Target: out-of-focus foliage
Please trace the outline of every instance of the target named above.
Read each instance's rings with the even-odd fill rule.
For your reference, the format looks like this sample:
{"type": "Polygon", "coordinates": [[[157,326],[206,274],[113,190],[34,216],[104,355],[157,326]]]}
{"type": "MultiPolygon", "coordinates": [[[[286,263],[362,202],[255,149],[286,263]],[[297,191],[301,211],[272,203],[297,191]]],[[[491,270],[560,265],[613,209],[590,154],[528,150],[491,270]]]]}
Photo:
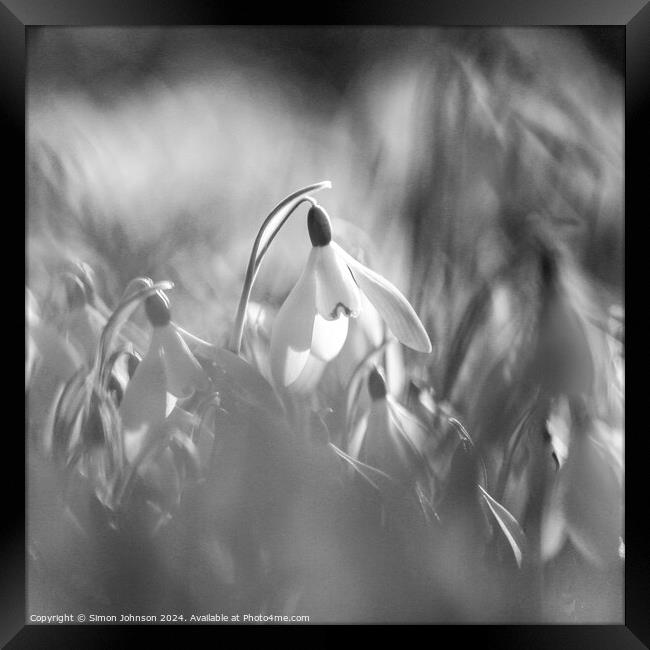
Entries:
{"type": "Polygon", "coordinates": [[[622,84],[570,31],[522,29],[43,29],[30,32],[27,327],[29,610],[42,613],[73,609],[100,613],[237,612],[310,615],[312,621],[620,622],[622,617],[624,388],[622,84]],[[431,355],[400,347],[366,297],[341,350],[310,395],[298,397],[274,390],[268,356],[273,324],[311,249],[302,207],[286,224],[265,256],[248,306],[241,358],[227,349],[250,249],[263,217],[281,196],[325,177],[334,188],[320,195],[342,248],[396,285],[410,300],[434,344],[431,355]]]}

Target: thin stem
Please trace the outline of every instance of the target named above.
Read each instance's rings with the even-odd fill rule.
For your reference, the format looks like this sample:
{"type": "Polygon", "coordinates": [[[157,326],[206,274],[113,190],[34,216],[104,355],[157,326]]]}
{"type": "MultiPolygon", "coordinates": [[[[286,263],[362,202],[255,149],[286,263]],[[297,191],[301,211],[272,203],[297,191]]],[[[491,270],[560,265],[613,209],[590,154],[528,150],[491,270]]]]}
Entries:
{"type": "Polygon", "coordinates": [[[93,367],[90,374],[97,378],[98,385],[104,387],[106,382],[106,376],[105,361],[109,351],[113,338],[117,331],[124,323],[138,304],[158,291],[163,291],[170,290],[174,286],[172,282],[167,281],[163,281],[144,288],[125,299],[118,306],[113,313],[104,327],[98,344],[93,367]]]}
{"type": "Polygon", "coordinates": [[[305,196],[296,203],[276,227],[272,230],[268,239],[258,252],[255,260],[253,281],[254,281],[264,256],[268,250],[272,241],[277,235],[284,224],[295,210],[304,202],[309,202],[313,205],[317,205],[317,201],[309,196],[305,196]]]}
{"type": "Polygon", "coordinates": [[[301,189],[288,196],[276,206],[264,221],[255,239],[250,256],[230,342],[229,349],[236,354],[240,354],[247,309],[253,285],[262,260],[271,243],[290,216],[302,202],[308,201],[316,205],[316,201],[306,194],[331,187],[330,181],[324,181],[301,189]],[[267,230],[274,220],[283,209],[289,209],[276,226],[273,227],[267,241],[262,242],[267,230]]]}
{"type": "Polygon", "coordinates": [[[257,275],[262,258],[268,249],[270,243],[284,223],[303,201],[304,199],[296,204],[287,214],[260,251],[259,246],[261,241],[261,237],[269,223],[270,220],[273,215],[269,215],[259,231],[253,246],[246,273],[244,284],[237,311],[233,333],[233,337],[231,341],[230,350],[238,355],[240,354],[247,309],[253,284],[257,275]]]}

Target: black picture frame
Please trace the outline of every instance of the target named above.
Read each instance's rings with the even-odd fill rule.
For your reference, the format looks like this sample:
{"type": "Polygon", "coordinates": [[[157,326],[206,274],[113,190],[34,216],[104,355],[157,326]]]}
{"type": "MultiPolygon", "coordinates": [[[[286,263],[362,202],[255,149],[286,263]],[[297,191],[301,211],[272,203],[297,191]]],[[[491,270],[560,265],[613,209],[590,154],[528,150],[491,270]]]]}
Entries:
{"type": "MultiPolygon", "coordinates": [[[[169,0],[154,2],[137,0],[0,0],[0,125],[5,159],[9,164],[2,192],[18,212],[25,201],[25,167],[18,162],[25,157],[26,31],[33,25],[199,25],[286,24],[467,25],[506,25],[529,26],[551,25],[618,26],[625,31],[626,133],[626,235],[630,230],[632,206],[644,206],[642,194],[647,167],[647,111],[650,83],[646,63],[650,63],[650,7],[647,0],[620,0],[611,3],[600,0],[557,0],[439,1],[415,0],[396,2],[333,1],[310,8],[311,16],[303,9],[282,10],[273,3],[259,12],[239,3],[169,0]]],[[[648,494],[644,469],[647,432],[642,428],[626,438],[626,517],[625,625],[547,626],[443,626],[455,643],[475,641],[489,648],[567,648],[618,649],[650,647],[650,543],[643,526],[648,494]]],[[[121,647],[123,637],[150,633],[134,626],[25,625],[25,512],[20,487],[25,485],[21,463],[8,461],[18,469],[18,477],[2,476],[9,482],[2,493],[7,502],[3,517],[0,580],[0,644],[9,648],[89,647],[121,647]]],[[[22,458],[25,445],[20,435],[6,436],[6,458],[22,458]]],[[[629,317],[630,300],[626,300],[627,322],[629,317]]],[[[16,280],[17,295],[24,295],[16,280]]],[[[634,240],[626,237],[626,249],[634,240]]],[[[182,628],[164,630],[166,635],[182,628]]],[[[431,640],[439,639],[437,630],[431,640]]]]}

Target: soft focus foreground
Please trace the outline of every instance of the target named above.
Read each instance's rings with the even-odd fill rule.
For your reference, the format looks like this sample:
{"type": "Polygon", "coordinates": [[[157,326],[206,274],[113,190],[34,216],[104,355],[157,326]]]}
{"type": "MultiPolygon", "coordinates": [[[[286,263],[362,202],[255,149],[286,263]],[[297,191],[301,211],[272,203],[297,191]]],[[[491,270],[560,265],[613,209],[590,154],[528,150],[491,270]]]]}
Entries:
{"type": "MultiPolygon", "coordinates": [[[[621,622],[623,572],[623,98],[621,82],[575,34],[555,30],[229,29],[43,29],[30,33],[28,138],[29,172],[26,393],[28,401],[28,610],[38,614],[85,611],[101,614],[236,613],[309,616],[311,622],[621,622]],[[292,291],[312,253],[305,206],[298,207],[269,247],[253,287],[239,356],[230,344],[250,251],[264,217],[285,195],[324,178],[333,182],[314,197],[328,210],[335,245],[394,285],[411,303],[433,346],[411,345],[386,322],[387,309],[361,287],[353,315],[337,305],[328,323],[348,326],[340,345],[296,391],[274,379],[271,351],[275,320],[297,301],[292,291]]],[[[283,315],[282,333],[293,331],[283,315]]]]}

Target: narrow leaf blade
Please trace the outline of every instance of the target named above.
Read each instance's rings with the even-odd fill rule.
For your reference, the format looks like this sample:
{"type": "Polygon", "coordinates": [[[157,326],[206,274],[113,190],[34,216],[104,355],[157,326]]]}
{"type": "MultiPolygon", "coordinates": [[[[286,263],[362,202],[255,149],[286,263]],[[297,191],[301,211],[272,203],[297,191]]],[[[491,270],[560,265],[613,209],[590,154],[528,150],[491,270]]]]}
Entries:
{"type": "Polygon", "coordinates": [[[513,551],[517,565],[521,568],[526,556],[527,542],[526,537],[520,525],[514,516],[503,506],[492,497],[489,494],[483,487],[479,485],[479,489],[485,501],[507,539],[513,551]]]}

